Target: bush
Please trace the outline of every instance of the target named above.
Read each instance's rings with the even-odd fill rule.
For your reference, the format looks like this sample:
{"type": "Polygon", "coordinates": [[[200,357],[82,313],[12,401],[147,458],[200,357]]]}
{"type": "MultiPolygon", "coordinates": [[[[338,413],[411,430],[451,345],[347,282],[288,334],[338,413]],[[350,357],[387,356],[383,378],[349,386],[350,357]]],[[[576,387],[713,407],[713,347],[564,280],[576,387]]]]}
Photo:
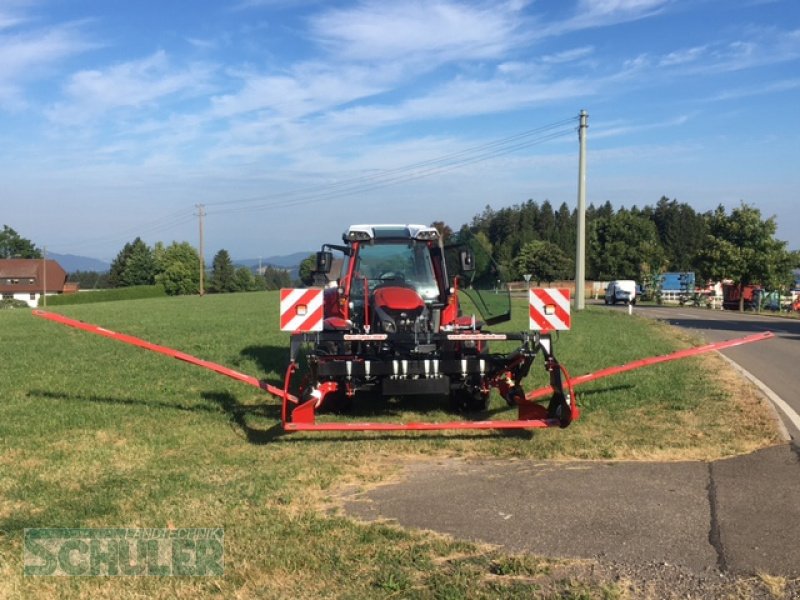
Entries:
{"type": "Polygon", "coordinates": [[[10,299],[0,299],[0,309],[30,308],[26,302],[20,300],[10,299]]]}
{"type": "MultiPolygon", "coordinates": [[[[85,291],[74,294],[70,294],[55,296],[47,296],[47,306],[59,306],[103,302],[164,297],[166,293],[162,285],[152,285],[150,286],[135,286],[94,291],[85,291]]],[[[42,302],[40,298],[38,306],[42,306],[42,302]]]]}

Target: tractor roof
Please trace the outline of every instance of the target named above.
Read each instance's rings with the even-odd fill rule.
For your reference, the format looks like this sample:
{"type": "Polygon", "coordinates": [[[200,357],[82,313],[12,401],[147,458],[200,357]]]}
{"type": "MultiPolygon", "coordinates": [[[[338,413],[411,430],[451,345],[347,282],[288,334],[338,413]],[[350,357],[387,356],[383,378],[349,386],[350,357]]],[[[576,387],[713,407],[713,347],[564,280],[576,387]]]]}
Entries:
{"type": "Polygon", "coordinates": [[[439,233],[435,228],[423,225],[413,224],[386,224],[374,225],[363,224],[359,225],[352,225],[343,235],[344,242],[375,240],[435,240],[439,239],[439,233]]]}

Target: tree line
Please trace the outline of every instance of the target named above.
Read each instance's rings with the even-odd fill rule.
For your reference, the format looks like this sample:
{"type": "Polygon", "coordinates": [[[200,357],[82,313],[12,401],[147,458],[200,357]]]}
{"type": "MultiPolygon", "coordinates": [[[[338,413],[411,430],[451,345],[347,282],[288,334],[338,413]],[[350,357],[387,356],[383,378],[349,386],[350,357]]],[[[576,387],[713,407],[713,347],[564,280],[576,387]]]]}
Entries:
{"type": "MultiPolygon", "coordinates": [[[[663,197],[653,206],[614,209],[609,201],[600,206],[588,205],[586,213],[586,277],[591,280],[631,279],[647,283],[660,273],[694,271],[699,281],[729,279],[742,285],[759,284],[771,289],[785,289],[793,284],[792,269],[800,267],[800,251],[789,252],[785,242],[775,239],[776,225],[774,217],[764,219],[758,209],[744,203],[728,212],[721,206],[712,211],[699,213],[686,203],[663,197]]],[[[455,234],[443,221],[433,223],[448,241],[471,238],[493,256],[498,277],[508,281],[521,279],[528,273],[536,283],[574,279],[577,230],[577,212],[563,203],[556,209],[546,200],[540,204],[532,199],[524,203],[496,210],[488,206],[455,234]]]]}
{"type": "MultiPolygon", "coordinates": [[[[126,244],[111,264],[108,279],[109,288],[161,284],[168,295],[183,295],[200,293],[200,261],[198,251],[188,242],[174,242],[168,246],[158,241],[152,249],[138,237],[133,242],[126,244]]],[[[204,291],[211,293],[224,293],[279,289],[293,285],[288,271],[269,266],[257,275],[248,267],[234,265],[228,251],[221,248],[213,258],[211,269],[206,280],[204,275],[204,291]]]]}
{"type": "MultiPolygon", "coordinates": [[[[789,251],[785,242],[776,239],[775,217],[763,218],[759,209],[744,203],[728,212],[723,206],[701,214],[687,204],[664,196],[653,206],[614,209],[609,201],[599,206],[590,203],[586,212],[587,246],[586,277],[591,280],[633,279],[645,283],[666,271],[695,271],[698,281],[729,279],[740,285],[758,284],[770,289],[785,289],[793,284],[792,268],[800,268],[800,251],[789,251]]],[[[496,210],[489,206],[456,232],[443,221],[431,223],[441,231],[445,244],[469,239],[485,251],[485,258],[476,257],[477,277],[485,282],[521,280],[527,273],[535,283],[574,279],[578,213],[563,203],[556,209],[549,201],[530,201],[496,210]]],[[[198,294],[200,285],[199,254],[189,242],[156,243],[152,249],[138,237],[123,247],[112,263],[109,273],[79,272],[69,275],[84,288],[120,287],[161,284],[169,295],[198,294]]],[[[236,267],[224,248],[215,254],[205,288],[212,293],[278,289],[294,285],[288,271],[268,266],[260,275],[245,267],[236,267]]],[[[34,244],[6,225],[0,233],[0,258],[41,258],[42,253],[34,244]]],[[[312,254],[300,264],[300,280],[307,285],[312,280],[315,261],[312,254]]]]}
{"type": "MultiPolygon", "coordinates": [[[[200,289],[199,253],[189,242],[172,242],[170,246],[158,241],[152,249],[139,236],[125,245],[112,262],[109,272],[77,271],[69,274],[69,280],[80,284],[82,289],[102,289],[161,284],[169,295],[197,294],[200,289]]],[[[267,266],[261,273],[256,274],[246,267],[235,267],[228,252],[223,249],[216,254],[204,288],[211,293],[219,293],[264,290],[273,290],[292,285],[291,275],[286,270],[267,266]]],[[[5,224],[0,234],[0,258],[40,259],[44,254],[34,243],[19,234],[12,228],[5,224]]]]}

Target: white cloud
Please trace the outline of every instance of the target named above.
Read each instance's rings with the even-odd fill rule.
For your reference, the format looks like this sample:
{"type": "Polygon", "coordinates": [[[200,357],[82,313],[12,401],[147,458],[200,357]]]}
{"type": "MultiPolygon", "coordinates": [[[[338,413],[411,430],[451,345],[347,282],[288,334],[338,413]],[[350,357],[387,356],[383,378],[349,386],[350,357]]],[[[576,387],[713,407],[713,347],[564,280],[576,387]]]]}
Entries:
{"type": "Polygon", "coordinates": [[[583,46],[562,51],[557,53],[544,55],[540,60],[543,64],[556,65],[572,62],[588,57],[594,53],[594,47],[590,46],[583,46]]]}
{"type": "Polygon", "coordinates": [[[800,57],[800,30],[790,31],[777,31],[773,29],[760,31],[756,30],[747,32],[749,37],[727,42],[719,41],[696,47],[676,50],[652,61],[653,63],[670,71],[673,75],[692,76],[739,71],[796,60],[800,57]]]}
{"type": "Polygon", "coordinates": [[[691,121],[694,115],[679,115],[670,119],[656,122],[638,123],[605,123],[599,127],[593,128],[592,135],[592,139],[600,139],[618,137],[628,137],[648,131],[663,129],[671,129],[682,126],[691,121]]]}
{"type": "Polygon", "coordinates": [[[86,51],[96,46],[81,35],[79,24],[68,24],[49,28],[21,33],[0,33],[0,106],[23,103],[25,99],[24,89],[26,84],[46,74],[59,63],[76,54],[86,51]]]}
{"type": "Polygon", "coordinates": [[[215,117],[228,117],[256,111],[262,111],[296,118],[387,90],[387,81],[396,80],[392,67],[380,70],[344,65],[337,67],[310,63],[295,67],[292,71],[283,74],[265,75],[254,73],[246,73],[238,75],[244,81],[242,89],[233,93],[216,96],[211,99],[212,107],[211,115],[215,117]]]}
{"type": "Polygon", "coordinates": [[[33,0],[4,0],[2,5],[0,5],[0,31],[16,27],[30,20],[27,14],[30,5],[34,3],[33,0]]]}
{"type": "Polygon", "coordinates": [[[786,79],[756,86],[733,89],[723,91],[711,97],[706,100],[712,102],[723,101],[736,100],[744,98],[777,93],[781,93],[800,89],[800,79],[786,79]]]}
{"type": "Polygon", "coordinates": [[[662,57],[660,61],[660,65],[665,66],[672,66],[681,65],[689,63],[694,63],[701,59],[707,55],[708,47],[706,46],[700,46],[696,47],[674,51],[662,57]]]}
{"type": "Polygon", "coordinates": [[[111,110],[119,108],[139,108],[175,95],[193,96],[207,93],[210,77],[210,67],[197,64],[182,68],[172,67],[165,52],[159,51],[143,59],[121,63],[104,69],[84,70],[73,74],[63,90],[69,101],[56,104],[46,112],[48,117],[54,121],[67,124],[81,123],[94,119],[111,110]]]}
{"type": "Polygon", "coordinates": [[[573,17],[564,21],[552,23],[542,32],[548,35],[558,35],[569,32],[602,27],[648,18],[664,12],[673,0],[580,0],[574,11],[573,17]]]}
{"type": "Polygon", "coordinates": [[[638,15],[651,13],[654,11],[662,9],[665,5],[669,4],[671,0],[581,0],[578,5],[577,12],[582,13],[587,13],[591,15],[638,15]]]}
{"type": "Polygon", "coordinates": [[[314,37],[330,48],[341,58],[362,61],[383,61],[390,60],[413,61],[422,59],[436,63],[460,60],[499,58],[519,37],[523,18],[518,3],[473,6],[442,0],[431,2],[416,0],[405,2],[380,2],[373,0],[352,8],[331,10],[315,16],[311,19],[311,29],[314,37]]]}

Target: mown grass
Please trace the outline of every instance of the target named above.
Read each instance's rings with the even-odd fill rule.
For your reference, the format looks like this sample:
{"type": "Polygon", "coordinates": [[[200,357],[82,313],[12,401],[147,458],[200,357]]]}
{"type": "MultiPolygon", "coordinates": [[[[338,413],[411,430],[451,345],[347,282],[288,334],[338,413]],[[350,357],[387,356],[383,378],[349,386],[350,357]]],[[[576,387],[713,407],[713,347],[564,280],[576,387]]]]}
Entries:
{"type": "MultiPolygon", "coordinates": [[[[260,391],[181,362],[39,319],[22,310],[0,312],[0,362],[2,369],[0,415],[0,597],[159,598],[409,597],[430,598],[529,597],[546,592],[571,597],[617,597],[615,583],[573,580],[561,561],[525,556],[381,524],[359,524],[336,511],[337,493],[344,484],[371,485],[393,476],[407,457],[459,456],[471,457],[711,459],[764,446],[777,440],[773,422],[756,395],[743,390],[718,357],[680,361],[594,383],[578,391],[584,416],[567,429],[521,434],[281,434],[278,427],[279,403],[260,391]],[[217,578],[35,578],[22,576],[22,538],[24,527],[223,527],[225,531],[225,576],[217,578]]],[[[212,360],[278,383],[286,365],[288,335],[276,331],[278,294],[269,293],[157,299],[63,307],[59,312],[212,360]]],[[[562,334],[555,347],[560,358],[576,375],[690,344],[664,327],[614,311],[588,310],[573,317],[573,331],[562,334]]],[[[382,406],[392,418],[453,420],[441,403],[382,406]]],[[[354,417],[386,418],[376,406],[357,404],[354,417]]],[[[514,417],[496,396],[490,410],[492,418],[514,417]]],[[[525,310],[519,310],[506,331],[526,329],[525,310]]],[[[545,371],[536,363],[529,387],[546,383],[545,371]]]]}

